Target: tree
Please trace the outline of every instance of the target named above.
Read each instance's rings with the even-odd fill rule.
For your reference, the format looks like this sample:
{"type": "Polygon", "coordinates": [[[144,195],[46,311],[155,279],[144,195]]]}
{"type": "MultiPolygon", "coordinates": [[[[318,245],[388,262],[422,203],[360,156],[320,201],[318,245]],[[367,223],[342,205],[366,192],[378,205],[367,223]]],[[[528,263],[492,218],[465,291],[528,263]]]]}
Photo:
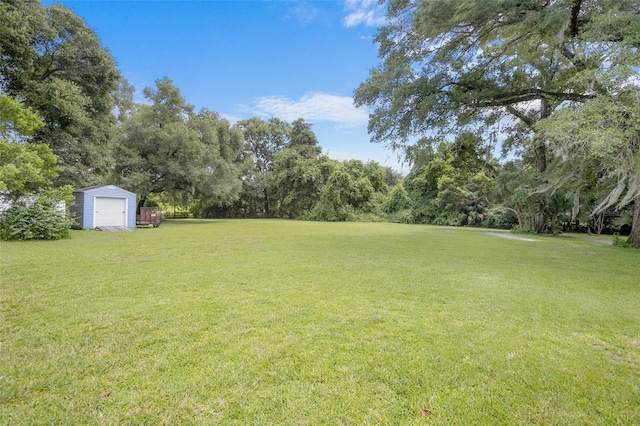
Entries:
{"type": "Polygon", "coordinates": [[[419,147],[415,146],[410,150],[414,165],[404,184],[413,205],[413,216],[417,222],[451,225],[464,225],[468,224],[479,225],[484,219],[486,210],[490,204],[496,175],[498,168],[497,161],[482,150],[483,139],[471,133],[462,133],[452,142],[439,142],[436,152],[428,143],[419,147]]]}
{"type": "Polygon", "coordinates": [[[43,126],[41,119],[29,108],[25,108],[19,101],[0,93],[0,201],[9,208],[0,214],[0,240],[50,239],[58,239],[68,236],[72,222],[68,215],[68,209],[62,209],[66,214],[60,214],[60,202],[70,203],[72,187],[52,188],[50,183],[57,175],[56,157],[47,145],[27,143],[29,136],[43,126]]]}
{"type": "MultiPolygon", "coordinates": [[[[495,182],[495,201],[494,208],[503,215],[508,212],[515,216],[520,231],[530,232],[532,231],[552,233],[557,232],[557,226],[560,221],[565,221],[567,214],[571,209],[563,191],[548,192],[548,184],[544,180],[549,177],[536,172],[533,165],[522,160],[518,159],[505,163],[501,168],[495,182]]],[[[502,218],[501,223],[508,222],[508,218],[502,218]]]]}
{"type": "Polygon", "coordinates": [[[47,145],[26,143],[28,137],[44,125],[41,119],[29,108],[25,108],[18,100],[0,93],[0,191],[11,199],[16,200],[21,197],[35,193],[50,186],[52,181],[57,175],[56,158],[47,145]]]}
{"type": "Polygon", "coordinates": [[[569,107],[557,112],[549,119],[539,125],[541,132],[551,141],[551,145],[558,156],[556,172],[557,179],[554,183],[556,187],[568,187],[578,196],[581,190],[594,188],[594,174],[596,183],[606,189],[605,194],[591,213],[596,216],[612,206],[619,210],[630,204],[634,206],[633,210],[632,227],[628,242],[636,248],[640,248],[640,87],[628,86],[615,96],[602,96],[576,107],[569,107]]]}
{"type": "Polygon", "coordinates": [[[40,129],[44,124],[39,116],[30,108],[24,106],[21,102],[14,98],[4,94],[0,93],[0,137],[4,140],[11,140],[14,142],[19,142],[25,137],[31,136],[36,131],[40,129]]]}
{"type": "Polygon", "coordinates": [[[445,0],[390,0],[388,12],[389,23],[381,28],[376,38],[382,63],[355,92],[357,106],[367,105],[373,109],[368,125],[373,141],[386,143],[397,149],[406,148],[416,136],[434,135],[441,137],[466,130],[490,132],[503,116],[510,124],[500,129],[509,135],[511,144],[522,145],[538,174],[547,169],[547,140],[536,132],[536,122],[547,118],[566,102],[579,103],[614,92],[637,71],[640,42],[637,30],[640,20],[640,4],[635,0],[539,0],[523,1],[501,0],[463,0],[456,2],[445,0]]]}
{"type": "Polygon", "coordinates": [[[130,118],[123,122],[121,138],[115,149],[116,165],[114,169],[116,182],[139,195],[138,209],[144,205],[149,195],[165,192],[182,191],[195,194],[195,184],[204,172],[201,160],[205,153],[205,148],[198,138],[198,133],[188,125],[188,120],[193,112],[193,107],[187,104],[179,91],[167,77],[155,81],[156,89],[145,87],[144,96],[152,105],[140,105],[130,118]]]}
{"type": "Polygon", "coordinates": [[[252,204],[251,213],[258,213],[268,216],[270,215],[270,201],[272,191],[268,184],[266,173],[273,169],[274,158],[277,153],[282,152],[288,143],[292,129],[290,124],[277,118],[272,118],[266,122],[256,117],[238,122],[238,125],[242,131],[247,148],[250,152],[253,159],[253,168],[243,181],[245,201],[252,204]],[[257,203],[261,205],[258,212],[257,203]]]}
{"type": "Polygon", "coordinates": [[[375,162],[364,163],[359,160],[348,160],[341,163],[336,163],[333,169],[327,178],[321,192],[320,199],[314,208],[313,217],[317,219],[333,221],[341,221],[356,220],[363,214],[369,214],[369,216],[378,216],[382,209],[384,202],[383,198],[388,189],[385,181],[387,170],[375,162]]]}
{"type": "Polygon", "coordinates": [[[114,128],[114,118],[112,112],[114,105],[114,93],[120,79],[120,75],[110,54],[101,45],[99,38],[70,10],[58,4],[46,7],[34,0],[15,0],[0,2],[0,88],[9,95],[21,100],[40,114],[46,124],[33,135],[32,143],[47,143],[57,155],[60,167],[57,184],[87,185],[101,182],[112,165],[111,151],[114,128]]]}
{"type": "Polygon", "coordinates": [[[246,120],[242,120],[237,123],[242,132],[248,149],[251,153],[253,157],[256,170],[260,173],[264,173],[272,169],[275,154],[282,151],[289,141],[292,129],[290,124],[278,118],[272,118],[267,121],[256,117],[246,120]]]}
{"type": "Polygon", "coordinates": [[[240,129],[229,126],[229,122],[215,113],[205,109],[196,114],[192,105],[186,103],[179,90],[168,78],[156,80],[156,89],[146,87],[143,92],[145,97],[151,104],[132,107],[122,118],[121,137],[116,147],[115,154],[117,162],[114,171],[114,179],[123,186],[139,194],[138,208],[143,207],[150,194],[167,193],[174,197],[198,199],[201,210],[212,204],[228,204],[236,199],[241,187],[240,177],[245,167],[242,152],[244,143],[240,129]]]}
{"type": "Polygon", "coordinates": [[[244,152],[245,146],[241,129],[236,126],[231,126],[228,120],[222,118],[216,113],[204,109],[189,118],[189,127],[196,131],[199,140],[204,146],[202,157],[198,159],[196,167],[200,167],[200,173],[194,173],[193,191],[200,210],[197,214],[202,217],[209,217],[208,213],[212,208],[229,207],[239,198],[243,183],[241,177],[251,168],[253,161],[251,157],[244,152]]]}
{"type": "Polygon", "coordinates": [[[333,167],[333,162],[325,156],[321,156],[322,150],[310,125],[301,118],[292,122],[292,129],[289,143],[283,152],[277,153],[274,158],[274,165],[268,176],[270,186],[274,189],[279,205],[281,216],[300,217],[311,210],[319,198],[322,187],[333,167]]]}
{"type": "Polygon", "coordinates": [[[411,210],[411,199],[405,187],[404,183],[399,183],[392,188],[386,201],[384,207],[385,212],[390,215],[391,222],[403,222],[414,223],[414,219],[411,210]]]}

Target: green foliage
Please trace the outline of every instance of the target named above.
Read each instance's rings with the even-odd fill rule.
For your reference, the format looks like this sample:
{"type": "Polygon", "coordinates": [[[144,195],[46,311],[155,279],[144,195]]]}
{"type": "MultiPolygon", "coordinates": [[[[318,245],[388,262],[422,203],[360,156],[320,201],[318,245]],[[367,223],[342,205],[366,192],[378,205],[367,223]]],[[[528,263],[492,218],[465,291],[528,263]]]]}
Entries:
{"type": "Polygon", "coordinates": [[[152,105],[138,105],[122,122],[122,135],[115,152],[117,163],[114,169],[114,180],[124,187],[140,195],[139,206],[143,205],[150,194],[165,193],[182,197],[195,197],[204,204],[229,203],[236,200],[241,188],[240,176],[246,167],[245,160],[242,156],[244,144],[240,129],[230,126],[229,122],[215,113],[205,110],[195,114],[191,105],[187,104],[180,92],[167,77],[156,81],[156,89],[146,87],[143,92],[152,105]]]}
{"type": "Polygon", "coordinates": [[[64,6],[56,4],[46,7],[39,2],[28,0],[16,0],[0,3],[0,83],[2,91],[19,99],[24,99],[25,103],[43,117],[45,126],[34,133],[33,142],[48,144],[59,159],[60,171],[57,183],[67,183],[79,186],[101,183],[112,164],[111,152],[114,128],[112,111],[115,104],[114,96],[120,77],[112,57],[102,46],[99,39],[78,16],[64,6]]]}
{"type": "Polygon", "coordinates": [[[414,216],[414,212],[410,209],[406,209],[388,213],[385,218],[390,222],[395,223],[411,224],[416,223],[414,216]]]}
{"type": "Polygon", "coordinates": [[[25,108],[22,103],[10,96],[0,93],[0,139],[16,142],[20,141],[25,136],[30,136],[45,125],[42,120],[29,106],[25,108]]]}
{"type": "Polygon", "coordinates": [[[44,192],[32,197],[20,200],[14,200],[6,211],[0,214],[0,240],[56,240],[68,237],[70,229],[75,222],[70,218],[66,205],[71,202],[71,196],[72,188],[67,186],[44,192]],[[65,207],[61,207],[61,203],[65,203],[65,207]]]}
{"type": "MultiPolygon", "coordinates": [[[[421,145],[426,134],[438,141],[468,131],[494,137],[494,141],[503,140],[503,151],[520,156],[536,173],[543,174],[556,151],[536,125],[564,107],[613,96],[637,79],[640,62],[638,35],[640,16],[636,0],[553,1],[471,0],[450,1],[390,0],[386,25],[380,28],[376,40],[381,61],[354,93],[356,105],[367,105],[371,110],[369,129],[373,140],[405,152],[414,162],[415,185],[407,181],[409,194],[421,194],[422,200],[413,195],[416,220],[430,222],[449,222],[457,206],[462,211],[461,201],[467,198],[466,184],[448,173],[419,174],[425,158],[412,148],[421,145]],[[434,207],[431,194],[435,189],[436,176],[440,176],[440,201],[434,207]],[[495,138],[497,131],[506,137],[495,138]]],[[[519,217],[519,223],[538,232],[547,232],[557,220],[553,206],[557,200],[548,200],[545,195],[531,196],[538,191],[545,191],[551,185],[542,185],[517,198],[516,212],[526,203],[528,212],[519,217]]],[[[563,159],[566,167],[573,168],[574,162],[563,159]]],[[[566,139],[573,137],[573,132],[561,132],[566,139]]],[[[563,124],[573,121],[559,118],[563,124]]],[[[605,140],[607,131],[600,135],[605,140]]]]}
{"type": "Polygon", "coordinates": [[[322,189],[320,199],[310,216],[317,220],[340,221],[379,221],[383,216],[384,207],[387,202],[387,185],[385,181],[386,170],[377,163],[373,162],[364,163],[358,160],[350,160],[336,165],[322,189]]]}
{"type": "Polygon", "coordinates": [[[479,225],[483,222],[485,211],[491,203],[494,190],[494,182],[498,167],[496,160],[483,154],[483,139],[468,133],[462,133],[452,142],[443,142],[438,144],[436,152],[430,144],[419,149],[414,147],[411,154],[416,164],[405,181],[405,187],[412,204],[413,216],[418,223],[428,223],[446,225],[479,225]]]}
{"type": "Polygon", "coordinates": [[[564,191],[549,191],[549,182],[545,175],[536,172],[531,165],[516,160],[505,163],[496,179],[495,187],[496,201],[495,208],[505,212],[513,213],[520,229],[526,232],[541,233],[559,233],[561,223],[570,221],[573,201],[564,191]]]}
{"type": "Polygon", "coordinates": [[[237,126],[241,129],[246,145],[245,149],[249,151],[253,161],[252,166],[248,169],[243,177],[243,188],[236,209],[243,214],[253,216],[272,216],[272,199],[276,190],[270,187],[267,173],[273,169],[275,155],[283,151],[289,140],[292,129],[290,124],[277,118],[272,118],[267,122],[257,118],[239,121],[237,126]]]}
{"type": "MultiPolygon", "coordinates": [[[[551,2],[538,0],[530,2],[465,0],[454,2],[438,1],[396,0],[389,3],[387,26],[383,26],[376,37],[381,63],[357,89],[355,99],[357,105],[368,105],[374,111],[370,118],[369,127],[374,141],[387,143],[396,148],[404,148],[413,137],[435,132],[442,136],[483,125],[491,126],[504,115],[509,115],[517,124],[506,131],[516,135],[520,130],[531,134],[538,119],[547,117],[565,101],[582,102],[594,96],[614,90],[635,72],[638,65],[637,28],[639,19],[636,1],[601,0],[590,2],[551,2]]],[[[532,137],[530,148],[537,151],[535,161],[541,161],[539,172],[544,170],[545,141],[532,137]]]]}
{"type": "Polygon", "coordinates": [[[632,243],[631,243],[626,239],[622,239],[618,233],[613,234],[612,244],[613,246],[623,248],[632,248],[634,247],[632,243]]]}
{"type": "Polygon", "coordinates": [[[14,143],[0,140],[0,191],[7,191],[12,198],[31,194],[50,185],[52,180],[57,176],[57,165],[56,158],[46,144],[28,144],[14,143]]]}
{"type": "MultiPolygon", "coordinates": [[[[539,124],[539,129],[550,141],[558,156],[555,164],[553,188],[563,188],[575,194],[574,212],[580,208],[579,202],[581,192],[589,194],[598,201],[589,214],[597,215],[613,207],[618,211],[628,205],[640,202],[640,87],[626,85],[624,89],[614,96],[601,96],[582,105],[565,108],[539,124]]],[[[640,247],[640,219],[636,218],[632,224],[630,240],[636,247],[640,247]]]]}
{"type": "Polygon", "coordinates": [[[274,156],[273,168],[268,173],[268,184],[274,191],[274,195],[279,204],[279,215],[293,218],[303,216],[309,213],[319,198],[323,187],[327,179],[332,172],[336,162],[321,154],[322,150],[309,124],[305,123],[302,118],[292,123],[292,129],[289,143],[285,149],[274,156]]]}
{"type": "Polygon", "coordinates": [[[57,159],[46,144],[26,144],[24,140],[44,125],[41,119],[29,108],[25,108],[22,103],[7,95],[0,94],[0,190],[13,199],[33,193],[49,186],[51,182],[57,175],[57,159]]]}
{"type": "Polygon", "coordinates": [[[254,166],[258,172],[264,173],[272,168],[274,156],[277,152],[281,152],[288,143],[292,129],[290,124],[277,118],[272,118],[267,122],[256,117],[246,120],[239,121],[238,125],[242,131],[245,142],[254,160],[254,166]]]}
{"type": "Polygon", "coordinates": [[[411,199],[405,187],[404,183],[399,183],[393,187],[390,191],[384,206],[384,211],[387,213],[393,213],[408,210],[411,205],[411,199]]]}
{"type": "Polygon", "coordinates": [[[486,212],[485,217],[484,223],[482,224],[488,228],[505,229],[511,229],[518,225],[517,219],[516,215],[512,212],[504,209],[496,208],[491,208],[486,212]]]}
{"type": "Polygon", "coordinates": [[[221,205],[229,205],[238,199],[242,186],[241,176],[252,166],[253,160],[249,156],[245,156],[245,147],[242,133],[239,127],[230,125],[229,121],[221,117],[216,113],[207,110],[203,110],[189,119],[189,126],[197,132],[200,141],[204,146],[203,156],[199,160],[200,173],[195,175],[193,185],[196,198],[203,200],[208,204],[221,205]]]}

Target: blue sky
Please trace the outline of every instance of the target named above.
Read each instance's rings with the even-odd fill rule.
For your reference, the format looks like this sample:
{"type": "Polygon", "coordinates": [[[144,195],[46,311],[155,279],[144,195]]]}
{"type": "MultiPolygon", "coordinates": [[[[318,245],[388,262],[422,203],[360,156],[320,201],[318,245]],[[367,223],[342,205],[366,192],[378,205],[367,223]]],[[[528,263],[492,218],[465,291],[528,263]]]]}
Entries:
{"type": "Polygon", "coordinates": [[[367,131],[367,111],[353,107],[352,99],[355,88],[367,78],[370,70],[378,64],[377,49],[372,40],[378,26],[384,23],[384,8],[375,0],[308,1],[304,0],[255,1],[128,1],[64,0],[59,2],[72,9],[93,29],[116,60],[121,73],[137,90],[137,100],[142,101],[142,88],[154,85],[155,80],[166,76],[173,81],[187,101],[198,109],[205,108],[217,112],[231,121],[253,117],[267,118],[278,117],[290,122],[301,117],[310,123],[325,153],[338,160],[352,159],[373,160],[397,170],[401,169],[397,155],[382,145],[370,143],[367,131]]]}

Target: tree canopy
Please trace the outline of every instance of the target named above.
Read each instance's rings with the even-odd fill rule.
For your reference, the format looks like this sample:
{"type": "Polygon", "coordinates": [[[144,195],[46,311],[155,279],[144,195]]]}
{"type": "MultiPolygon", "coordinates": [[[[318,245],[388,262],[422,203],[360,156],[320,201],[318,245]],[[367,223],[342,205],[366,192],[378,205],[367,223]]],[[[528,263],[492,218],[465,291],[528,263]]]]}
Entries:
{"type": "MultiPolygon", "coordinates": [[[[510,211],[527,213],[524,223],[537,232],[553,230],[554,212],[561,210],[556,186],[549,181],[554,177],[544,173],[556,155],[565,155],[575,145],[543,123],[556,115],[558,123],[569,117],[565,109],[598,104],[598,99],[614,99],[638,81],[640,65],[640,4],[635,0],[535,0],[523,1],[501,0],[463,0],[456,2],[444,0],[390,0],[386,25],[380,29],[376,38],[381,62],[355,92],[356,105],[371,107],[369,130],[373,140],[407,152],[409,158],[414,159],[416,142],[438,144],[466,131],[482,136],[488,147],[497,139],[502,142],[503,151],[521,157],[519,177],[520,187],[509,191],[510,211]],[[529,167],[544,178],[529,174],[529,167]],[[521,194],[523,188],[528,188],[527,194],[521,194]]],[[[600,161],[615,164],[617,180],[612,191],[601,202],[606,206],[627,189],[627,195],[633,194],[637,171],[623,173],[615,140],[605,142],[612,147],[600,161]]],[[[601,116],[598,125],[584,128],[596,133],[617,121],[601,116]]],[[[566,172],[565,178],[576,173],[569,166],[556,169],[566,172]]],[[[611,177],[611,169],[601,171],[611,177]]],[[[628,115],[627,122],[638,119],[628,115]]],[[[591,139],[583,133],[582,141],[591,139]]]]}
{"type": "Polygon", "coordinates": [[[48,146],[44,144],[30,144],[24,143],[26,139],[44,125],[40,118],[29,108],[22,105],[19,101],[4,94],[0,94],[0,192],[12,199],[16,199],[49,187],[52,181],[57,175],[56,157],[48,146]]]}
{"type": "Polygon", "coordinates": [[[212,112],[204,110],[194,114],[193,106],[187,103],[173,83],[166,77],[156,81],[156,88],[144,88],[144,95],[151,105],[139,104],[122,125],[122,135],[116,147],[116,165],[114,169],[114,178],[125,187],[139,194],[139,207],[143,206],[150,194],[175,193],[187,194],[193,197],[232,201],[240,191],[240,178],[242,163],[240,157],[243,147],[242,135],[239,129],[231,128],[228,122],[212,112]]]}
{"type": "Polygon", "coordinates": [[[578,201],[580,192],[593,191],[597,185],[603,193],[600,200],[591,213],[597,214],[611,207],[618,209],[635,203],[632,232],[628,241],[636,247],[640,247],[640,88],[629,87],[614,97],[602,96],[587,102],[579,108],[565,108],[540,124],[540,130],[552,143],[552,147],[557,154],[555,187],[567,187],[575,193],[578,201]]]}
{"type": "Polygon", "coordinates": [[[146,102],[134,102],[135,88],[121,77],[109,52],[83,20],[61,5],[44,6],[36,0],[0,1],[0,193],[16,200],[27,194],[39,194],[47,214],[52,211],[47,190],[67,183],[76,186],[115,183],[139,194],[139,207],[149,202],[182,204],[198,217],[270,216],[320,220],[387,220],[399,222],[502,227],[542,232],[572,229],[622,230],[622,223],[632,211],[630,243],[640,248],[640,95],[640,3],[636,0],[388,0],[387,22],[376,35],[381,62],[355,91],[355,104],[371,108],[369,131],[374,142],[384,143],[404,154],[412,169],[406,178],[372,161],[330,159],[323,151],[310,123],[301,118],[289,123],[276,117],[243,119],[234,125],[213,110],[195,111],[167,76],[142,90],[146,102]],[[502,164],[494,157],[499,146],[505,155],[502,164]]]}
{"type": "Polygon", "coordinates": [[[58,183],[80,186],[99,183],[109,171],[110,165],[114,118],[112,112],[114,105],[114,94],[121,77],[115,66],[115,62],[93,31],[89,29],[82,19],[63,6],[56,4],[46,7],[36,0],[15,0],[0,3],[0,89],[30,107],[42,117],[45,125],[33,135],[32,142],[48,144],[59,159],[60,171],[58,183]]]}
{"type": "Polygon", "coordinates": [[[389,23],[381,28],[376,38],[382,62],[358,88],[355,95],[356,104],[372,107],[369,129],[374,141],[387,143],[396,148],[405,148],[416,136],[456,134],[463,130],[495,131],[493,126],[506,116],[505,125],[499,129],[510,137],[509,142],[525,145],[539,173],[546,169],[547,141],[535,135],[535,124],[566,103],[580,103],[615,90],[637,72],[639,39],[640,4],[634,0],[537,0],[523,1],[501,0],[464,0],[453,2],[446,0],[390,0],[388,15],[389,23]]]}

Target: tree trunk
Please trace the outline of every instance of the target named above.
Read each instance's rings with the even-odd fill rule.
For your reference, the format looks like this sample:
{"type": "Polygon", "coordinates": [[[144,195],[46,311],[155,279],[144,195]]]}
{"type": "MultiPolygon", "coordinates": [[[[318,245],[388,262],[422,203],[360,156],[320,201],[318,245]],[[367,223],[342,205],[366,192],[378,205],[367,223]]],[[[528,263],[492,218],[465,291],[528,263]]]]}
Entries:
{"type": "Polygon", "coordinates": [[[137,204],[136,213],[138,215],[140,214],[140,210],[142,206],[143,208],[147,197],[142,195],[137,204]]]}
{"type": "Polygon", "coordinates": [[[627,242],[632,245],[636,248],[640,249],[640,197],[636,197],[634,204],[634,210],[632,220],[632,227],[631,232],[628,238],[627,242]]]}
{"type": "MultiPolygon", "coordinates": [[[[536,207],[538,211],[533,214],[533,224],[534,232],[539,233],[545,233],[549,231],[547,224],[547,216],[545,210],[545,196],[540,197],[536,207]]],[[[541,174],[545,172],[547,166],[546,149],[546,145],[544,140],[534,136],[535,146],[535,156],[534,163],[537,174],[541,174]]]]}
{"type": "Polygon", "coordinates": [[[546,146],[544,141],[540,140],[536,143],[535,150],[535,164],[536,172],[541,173],[545,171],[547,166],[546,157],[546,146]]]}

